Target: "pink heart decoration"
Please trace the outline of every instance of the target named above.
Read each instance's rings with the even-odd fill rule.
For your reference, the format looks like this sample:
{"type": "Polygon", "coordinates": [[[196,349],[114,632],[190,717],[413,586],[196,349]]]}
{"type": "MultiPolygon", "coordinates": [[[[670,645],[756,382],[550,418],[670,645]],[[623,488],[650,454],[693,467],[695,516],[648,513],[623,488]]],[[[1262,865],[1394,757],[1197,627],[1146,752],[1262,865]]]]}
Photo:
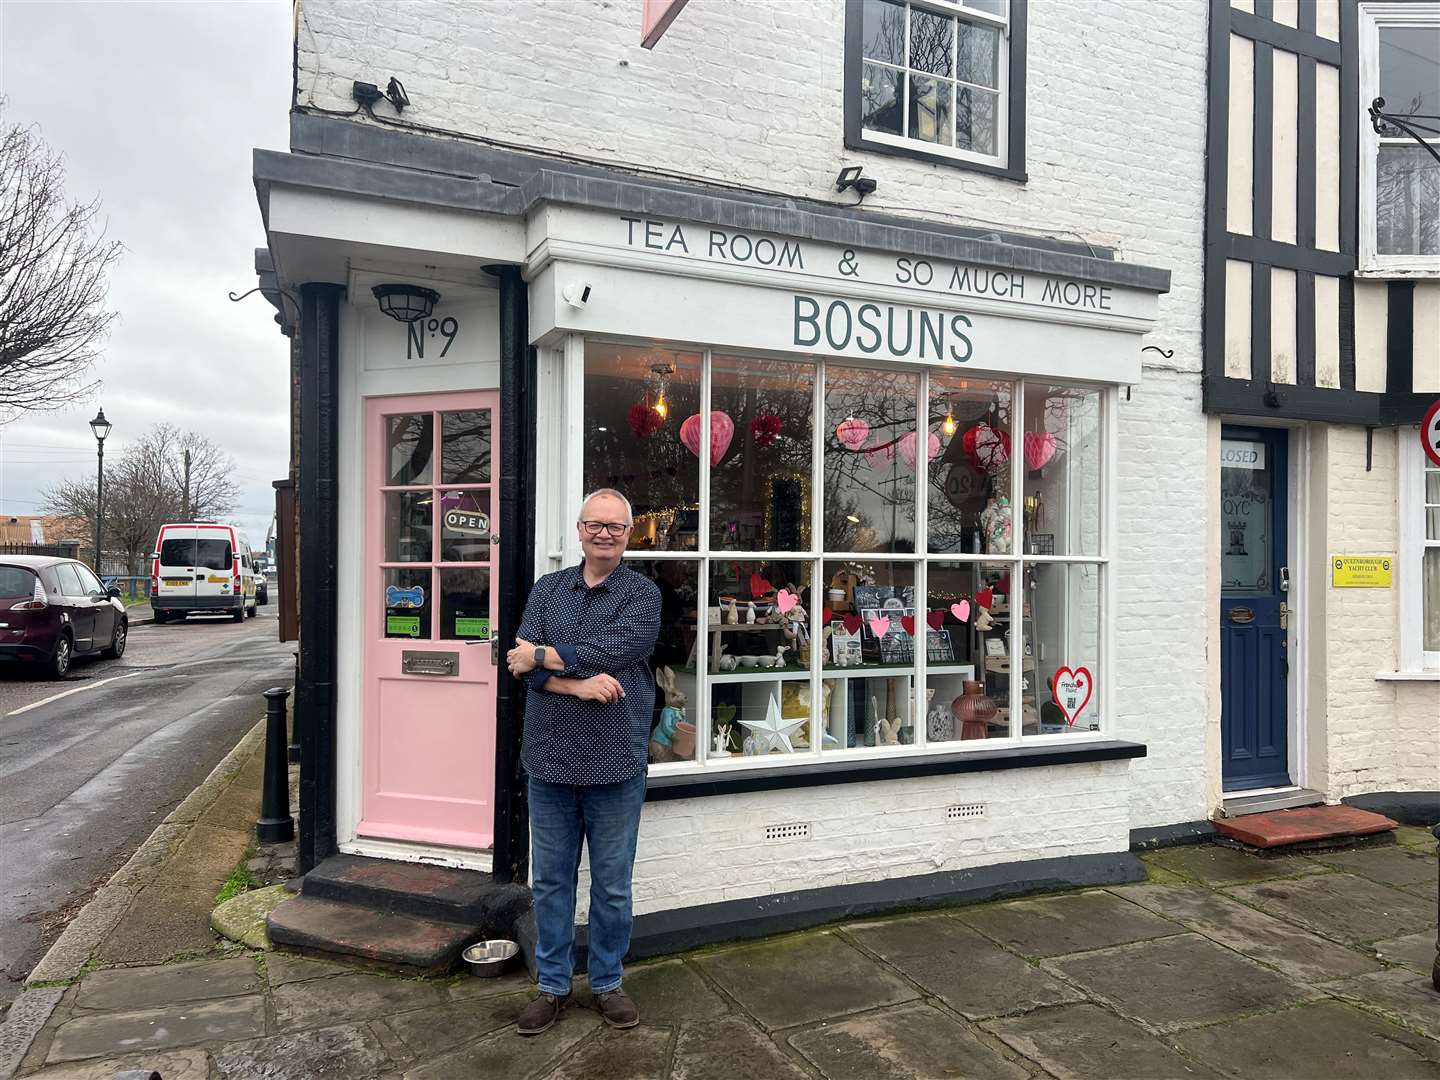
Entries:
{"type": "Polygon", "coordinates": [[[968,621],[971,611],[971,606],[969,600],[963,600],[950,606],[950,611],[956,619],[963,623],[968,621]]]}
{"type": "Polygon", "coordinates": [[[974,459],[983,471],[993,474],[1000,472],[1008,463],[1010,454],[1010,441],[1007,433],[1000,432],[989,425],[981,423],[975,430],[974,451],[974,459]]]}
{"type": "Polygon", "coordinates": [[[777,595],[777,604],[781,613],[783,614],[787,613],[795,607],[799,601],[799,597],[795,594],[786,589],[781,589],[777,595]]]}
{"type": "Polygon", "coordinates": [[[864,445],[870,431],[868,423],[859,419],[849,418],[838,424],[835,433],[837,439],[842,445],[851,450],[857,450],[864,445]]]}
{"type": "Polygon", "coordinates": [[[930,628],[937,631],[941,629],[943,625],[945,612],[942,610],[932,610],[927,613],[926,620],[930,628]]]}
{"type": "MultiPolygon", "coordinates": [[[[914,432],[908,432],[900,437],[899,444],[901,454],[906,463],[911,468],[915,467],[917,455],[917,439],[914,432]]],[[[940,451],[941,445],[938,436],[932,432],[927,435],[927,461],[933,461],[940,451]]]]}
{"type": "Polygon", "coordinates": [[[913,637],[915,629],[915,618],[909,615],[901,616],[901,624],[906,634],[913,637]]]}
{"type": "MultiPolygon", "coordinates": [[[[727,451],[734,435],[735,429],[734,420],[727,414],[719,410],[710,412],[711,441],[710,456],[712,466],[717,465],[727,451]]],[[[680,428],[679,437],[684,445],[698,457],[700,453],[701,434],[700,427],[700,414],[695,414],[685,419],[680,428]]]]}
{"type": "Polygon", "coordinates": [[[868,620],[868,625],[871,631],[877,639],[884,637],[890,628],[890,619],[886,616],[870,617],[868,620]]]}
{"type": "Polygon", "coordinates": [[[1073,726],[1076,720],[1090,701],[1093,694],[1093,678],[1087,667],[1082,666],[1073,670],[1068,667],[1062,667],[1056,670],[1052,679],[1052,697],[1066,718],[1068,725],[1073,726]]]}
{"type": "Polygon", "coordinates": [[[1053,456],[1057,447],[1056,437],[1050,431],[1026,432],[1023,441],[1023,451],[1026,464],[1031,471],[1039,471],[1053,456]]]}

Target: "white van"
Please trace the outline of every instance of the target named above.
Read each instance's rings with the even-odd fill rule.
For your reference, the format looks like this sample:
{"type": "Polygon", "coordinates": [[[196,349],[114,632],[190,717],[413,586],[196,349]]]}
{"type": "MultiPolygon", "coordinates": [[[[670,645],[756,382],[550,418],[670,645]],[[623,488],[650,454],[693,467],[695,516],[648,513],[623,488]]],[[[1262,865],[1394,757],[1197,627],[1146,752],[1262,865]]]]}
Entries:
{"type": "Polygon", "coordinates": [[[161,526],[152,557],[151,603],[156,623],[164,623],[173,618],[183,619],[190,613],[229,613],[237,623],[256,614],[256,576],[249,546],[243,534],[233,526],[211,523],[170,523],[161,526]]]}

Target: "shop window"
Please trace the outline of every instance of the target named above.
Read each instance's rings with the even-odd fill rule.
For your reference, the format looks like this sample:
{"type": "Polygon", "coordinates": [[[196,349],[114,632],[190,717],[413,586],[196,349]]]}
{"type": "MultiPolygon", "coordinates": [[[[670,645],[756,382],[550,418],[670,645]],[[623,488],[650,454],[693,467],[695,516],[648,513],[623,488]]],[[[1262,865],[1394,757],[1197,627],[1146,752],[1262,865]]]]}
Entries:
{"type": "Polygon", "coordinates": [[[1396,125],[1382,122],[1382,131],[1377,134],[1366,113],[1375,98],[1384,98],[1384,112],[1401,118],[1432,147],[1440,151],[1440,137],[1433,117],[1440,114],[1440,9],[1435,5],[1361,4],[1360,9],[1360,145],[1361,173],[1360,270],[1381,274],[1398,272],[1440,274],[1440,163],[1427,147],[1396,125]]]}
{"type": "Polygon", "coordinates": [[[585,489],[614,485],[634,499],[641,528],[626,561],[661,587],[663,624],[652,665],[660,692],[651,728],[650,760],[654,768],[718,768],[957,750],[1025,739],[1091,735],[1102,730],[1106,491],[1108,390],[1059,383],[963,378],[954,371],[696,352],[587,341],[581,377],[586,430],[598,436],[581,450],[585,489]],[[636,432],[625,415],[637,400],[651,408],[660,395],[653,369],[663,365],[669,414],[636,432]],[[681,430],[704,400],[713,414],[709,434],[681,430]],[[604,430],[624,423],[623,441],[604,430]]]}
{"type": "Polygon", "coordinates": [[[846,0],[846,143],[852,148],[921,157],[1023,180],[1024,108],[1025,0],[846,0]]]}
{"type": "MultiPolygon", "coordinates": [[[[587,348],[584,405],[585,430],[584,485],[586,491],[609,487],[625,492],[632,504],[635,518],[630,550],[696,550],[699,546],[699,451],[707,435],[700,422],[700,356],[663,349],[594,343],[587,348]]],[[[712,413],[711,456],[728,447],[734,433],[712,413]]]]}

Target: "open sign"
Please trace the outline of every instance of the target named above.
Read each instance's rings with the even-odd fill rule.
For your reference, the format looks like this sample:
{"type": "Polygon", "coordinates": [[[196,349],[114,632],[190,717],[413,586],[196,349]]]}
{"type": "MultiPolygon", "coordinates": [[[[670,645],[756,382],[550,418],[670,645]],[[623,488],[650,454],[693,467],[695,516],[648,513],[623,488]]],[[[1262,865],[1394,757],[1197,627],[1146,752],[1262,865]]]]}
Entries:
{"type": "Polygon", "coordinates": [[[444,527],[453,533],[476,536],[488,536],[490,532],[490,524],[488,515],[482,512],[456,508],[445,510],[443,516],[444,527]]]}

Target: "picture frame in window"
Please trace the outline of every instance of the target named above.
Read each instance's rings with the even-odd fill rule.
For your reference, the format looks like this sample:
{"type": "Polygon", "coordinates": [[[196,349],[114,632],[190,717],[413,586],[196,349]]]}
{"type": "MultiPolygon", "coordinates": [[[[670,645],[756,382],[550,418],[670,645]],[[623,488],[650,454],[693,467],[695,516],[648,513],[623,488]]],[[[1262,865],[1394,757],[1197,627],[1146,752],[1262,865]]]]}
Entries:
{"type": "Polygon", "coordinates": [[[830,667],[857,667],[863,663],[862,639],[860,632],[851,633],[845,629],[842,621],[837,620],[831,622],[830,653],[830,667]]]}
{"type": "Polygon", "coordinates": [[[883,665],[911,664],[914,659],[914,639],[901,628],[896,627],[887,632],[884,637],[879,640],[880,660],[883,665]]]}
{"type": "Polygon", "coordinates": [[[943,630],[927,629],[927,660],[932,663],[953,663],[955,659],[953,648],[949,633],[943,630]]]}

